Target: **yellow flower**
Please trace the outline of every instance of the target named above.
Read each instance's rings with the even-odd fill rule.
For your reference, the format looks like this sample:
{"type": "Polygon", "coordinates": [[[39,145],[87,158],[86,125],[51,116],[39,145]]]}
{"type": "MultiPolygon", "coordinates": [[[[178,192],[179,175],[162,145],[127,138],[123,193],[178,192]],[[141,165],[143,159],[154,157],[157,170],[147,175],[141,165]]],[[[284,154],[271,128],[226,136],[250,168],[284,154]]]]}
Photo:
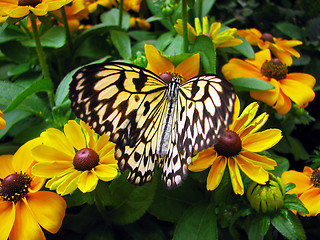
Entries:
{"type": "MultiPolygon", "coordinates": [[[[242,43],[242,40],[234,37],[233,35],[236,33],[237,29],[235,28],[230,28],[221,32],[220,33],[221,27],[221,23],[219,22],[215,22],[211,24],[210,29],[209,28],[209,23],[207,17],[204,17],[202,27],[201,26],[199,18],[195,18],[195,30],[188,22],[187,26],[188,32],[188,38],[190,42],[194,42],[197,36],[201,35],[205,35],[209,36],[212,40],[216,48],[221,47],[231,47],[239,45],[242,43]]],[[[182,19],[178,19],[177,22],[174,26],[179,35],[183,35],[182,19]]]]}
{"type": "Polygon", "coordinates": [[[293,47],[297,46],[302,44],[302,42],[297,40],[285,40],[281,38],[277,38],[273,37],[270,33],[266,33],[262,34],[258,29],[252,28],[250,29],[238,30],[237,33],[240,36],[244,38],[252,45],[256,45],[261,49],[267,49],[269,48],[276,57],[279,58],[282,63],[288,65],[286,66],[291,66],[292,64],[292,59],[291,55],[296,57],[297,58],[301,57],[300,56],[299,52],[292,48],[293,47]]]}
{"type": "Polygon", "coordinates": [[[232,124],[227,129],[224,135],[217,141],[219,142],[210,148],[199,153],[191,165],[189,165],[189,170],[197,172],[202,171],[211,166],[207,179],[207,190],[215,190],[219,185],[224,174],[227,163],[234,192],[241,195],[244,193],[244,187],[241,176],[240,170],[254,181],[260,184],[264,184],[268,181],[269,177],[267,170],[273,170],[276,165],[275,161],[265,156],[257,154],[257,152],[262,152],[272,147],[280,141],[282,137],[280,129],[269,129],[261,132],[257,132],[264,124],[268,118],[268,114],[264,113],[254,119],[259,106],[256,102],[252,103],[245,108],[239,117],[240,107],[240,103],[238,98],[235,103],[235,110],[232,124]]]}
{"type": "Polygon", "coordinates": [[[109,181],[113,179],[117,176],[117,162],[114,158],[114,144],[109,141],[109,136],[105,135],[99,136],[85,123],[81,121],[80,125],[71,119],[64,127],[64,133],[59,130],[53,128],[49,129],[42,133],[40,137],[43,143],[32,150],[33,156],[37,162],[32,170],[33,174],[40,177],[51,178],[45,186],[52,190],[56,190],[59,194],[64,195],[68,194],[78,188],[83,192],[89,192],[94,190],[97,184],[99,179],[105,181],[109,181]]]}
{"type": "Polygon", "coordinates": [[[148,62],[147,69],[153,72],[157,75],[161,77],[165,81],[170,81],[173,76],[179,75],[182,79],[182,81],[188,80],[198,75],[199,71],[200,63],[200,57],[199,53],[193,55],[182,62],[176,67],[166,58],[160,54],[156,48],[153,45],[145,44],[145,51],[148,62]]]}
{"type": "Polygon", "coordinates": [[[130,28],[132,28],[136,27],[140,29],[145,31],[149,30],[151,26],[149,22],[146,22],[146,19],[142,19],[138,17],[130,17],[130,28]]]}
{"type": "Polygon", "coordinates": [[[4,129],[6,125],[6,121],[4,119],[4,115],[2,111],[0,109],[0,130],[4,129]]]}
{"type": "Polygon", "coordinates": [[[41,144],[39,138],[26,142],[14,155],[4,155],[0,156],[0,220],[1,218],[0,231],[1,239],[26,239],[43,240],[45,237],[41,227],[52,233],[56,233],[60,228],[65,215],[66,203],[62,197],[55,193],[47,191],[39,191],[43,185],[45,180],[33,176],[31,172],[31,167],[35,164],[31,154],[31,148],[39,144],[41,144]]]}
{"type": "Polygon", "coordinates": [[[276,109],[277,112],[281,114],[285,114],[290,110],[292,105],[291,100],[296,103],[299,108],[307,106],[308,103],[314,99],[315,95],[313,88],[316,82],[315,78],[311,75],[303,73],[288,73],[287,67],[277,59],[271,59],[271,54],[269,49],[265,49],[255,54],[255,60],[250,59],[242,60],[234,58],[222,67],[222,72],[227,80],[242,77],[251,77],[261,79],[273,85],[275,88],[267,91],[250,91],[251,97],[261,101],[276,109]]]}
{"type": "Polygon", "coordinates": [[[85,1],[85,3],[90,13],[95,12],[98,6],[99,5],[107,8],[111,8],[112,6],[117,5],[116,1],[114,0],[88,0],[90,1],[85,1]]]}
{"type": "Polygon", "coordinates": [[[292,170],[284,172],[281,177],[285,184],[293,183],[297,186],[286,193],[291,194],[297,194],[299,198],[304,205],[308,210],[310,214],[300,213],[300,215],[305,216],[317,216],[320,212],[320,168],[315,170],[305,165],[303,172],[299,172],[292,170]]]}
{"type": "Polygon", "coordinates": [[[0,4],[0,16],[5,17],[20,18],[25,16],[29,14],[30,11],[34,14],[38,16],[42,16],[47,14],[48,12],[56,10],[69,3],[73,1],[71,0],[18,0],[20,1],[14,0],[2,0],[0,4]]]}

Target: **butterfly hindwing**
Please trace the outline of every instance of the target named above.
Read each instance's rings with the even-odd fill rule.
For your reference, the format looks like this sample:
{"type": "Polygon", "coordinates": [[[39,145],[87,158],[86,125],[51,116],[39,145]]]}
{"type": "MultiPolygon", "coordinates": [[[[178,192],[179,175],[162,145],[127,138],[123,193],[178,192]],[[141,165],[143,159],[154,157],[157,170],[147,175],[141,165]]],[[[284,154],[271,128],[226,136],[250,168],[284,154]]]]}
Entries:
{"type": "Polygon", "coordinates": [[[233,104],[236,95],[232,86],[229,82],[214,75],[205,75],[193,78],[181,85],[174,120],[175,124],[172,131],[171,138],[172,143],[168,153],[168,157],[163,167],[163,174],[162,178],[167,187],[171,188],[180,185],[187,175],[187,165],[191,164],[193,155],[211,146],[216,143],[219,136],[223,133],[225,128],[232,122],[233,112],[233,104]]]}

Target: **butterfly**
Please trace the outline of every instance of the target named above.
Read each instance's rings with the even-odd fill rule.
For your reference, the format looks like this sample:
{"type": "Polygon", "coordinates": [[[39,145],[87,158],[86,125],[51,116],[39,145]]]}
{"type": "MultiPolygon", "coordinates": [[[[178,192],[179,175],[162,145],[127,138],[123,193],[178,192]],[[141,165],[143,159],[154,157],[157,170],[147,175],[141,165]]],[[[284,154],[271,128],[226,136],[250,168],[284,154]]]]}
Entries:
{"type": "Polygon", "coordinates": [[[73,79],[70,85],[69,97],[71,101],[71,107],[76,116],[86,122],[100,135],[105,133],[110,136],[110,141],[115,142],[115,157],[118,161],[118,165],[121,172],[129,169],[128,181],[139,186],[151,181],[156,166],[162,167],[162,180],[169,190],[180,185],[187,176],[188,170],[187,166],[192,163],[192,156],[216,143],[219,136],[223,134],[224,130],[232,121],[234,103],[236,96],[233,86],[227,81],[213,74],[196,76],[181,84],[181,77],[174,75],[170,81],[165,81],[154,73],[146,69],[134,65],[122,63],[91,64],[80,69],[73,75],[73,79]]]}

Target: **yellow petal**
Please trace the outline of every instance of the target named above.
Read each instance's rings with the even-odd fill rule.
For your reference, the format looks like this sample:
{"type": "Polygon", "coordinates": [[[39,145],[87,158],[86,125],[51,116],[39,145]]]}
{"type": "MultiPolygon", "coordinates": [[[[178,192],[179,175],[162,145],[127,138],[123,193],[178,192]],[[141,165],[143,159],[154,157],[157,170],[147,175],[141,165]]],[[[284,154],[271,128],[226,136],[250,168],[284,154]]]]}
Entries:
{"type": "Polygon", "coordinates": [[[270,79],[269,83],[271,83],[274,87],[275,88],[270,90],[264,91],[250,91],[250,96],[256,100],[262,101],[270,106],[273,106],[278,100],[280,92],[280,84],[277,80],[273,79],[270,79]]]}
{"type": "Polygon", "coordinates": [[[310,86],[308,87],[313,88],[315,86],[316,80],[312,75],[304,73],[289,73],[288,75],[287,73],[286,79],[292,80],[293,81],[297,81],[303,83],[305,85],[310,86]]]}
{"type": "Polygon", "coordinates": [[[264,80],[265,77],[264,77],[260,71],[260,67],[258,67],[254,65],[239,59],[233,58],[230,61],[222,67],[222,72],[225,78],[229,80],[231,79],[243,77],[251,77],[260,79],[264,80]]]}
{"type": "Polygon", "coordinates": [[[0,130],[3,130],[6,126],[6,121],[4,119],[4,115],[0,109],[0,130]]]}
{"type": "Polygon", "coordinates": [[[235,161],[233,157],[229,157],[231,158],[228,158],[228,165],[230,177],[234,192],[235,192],[235,194],[243,195],[244,193],[244,187],[241,175],[239,169],[239,168],[235,161]]]}
{"type": "Polygon", "coordinates": [[[202,25],[203,23],[202,30],[202,34],[209,34],[209,22],[207,16],[206,16],[202,18],[204,19],[203,20],[202,25]]]}
{"type": "MultiPolygon", "coordinates": [[[[16,7],[12,9],[8,9],[7,13],[6,13],[9,17],[16,18],[20,18],[25,16],[29,14],[29,7],[27,6],[18,6],[20,7],[16,7]]],[[[1,6],[0,4],[0,7],[4,7],[5,8],[9,6],[1,6]]]]}
{"type": "Polygon", "coordinates": [[[69,120],[67,124],[64,125],[64,130],[66,137],[74,147],[78,150],[80,150],[87,147],[86,142],[86,140],[82,131],[81,127],[77,122],[73,120],[69,120]]]}
{"type": "Polygon", "coordinates": [[[291,170],[283,173],[281,177],[284,183],[284,184],[293,183],[297,186],[289,191],[288,190],[288,194],[300,194],[304,192],[313,187],[313,185],[310,179],[310,177],[305,174],[304,173],[293,170],[291,170]]]}
{"type": "Polygon", "coordinates": [[[239,133],[244,129],[247,127],[247,126],[252,120],[254,118],[259,107],[258,103],[254,102],[252,103],[251,103],[244,109],[239,117],[237,117],[232,129],[234,132],[239,133]]]}
{"type": "Polygon", "coordinates": [[[32,173],[36,176],[46,178],[51,178],[58,175],[62,174],[64,172],[69,169],[73,169],[74,167],[72,163],[73,162],[41,162],[36,164],[35,164],[32,169],[32,173]]]}
{"type": "Polygon", "coordinates": [[[308,209],[309,212],[310,213],[305,216],[315,216],[319,214],[320,212],[320,188],[315,188],[310,189],[303,193],[302,194],[299,198],[307,209],[308,209]]]}
{"type": "Polygon", "coordinates": [[[271,106],[280,114],[285,114],[289,112],[291,108],[292,104],[290,98],[285,95],[281,90],[280,93],[278,97],[277,101],[274,106],[271,106]]]}
{"type": "Polygon", "coordinates": [[[247,151],[252,152],[261,152],[266,150],[272,147],[278,143],[281,140],[282,136],[281,130],[277,129],[268,129],[266,130],[261,132],[253,133],[255,134],[250,134],[243,139],[242,140],[242,148],[247,151]]]}
{"type": "Polygon", "coordinates": [[[32,211],[38,222],[43,228],[52,233],[56,233],[60,228],[62,224],[62,221],[65,215],[66,206],[67,206],[65,201],[62,197],[55,193],[46,191],[40,191],[35,193],[27,195],[27,200],[30,207],[32,211]]]}
{"type": "Polygon", "coordinates": [[[228,129],[233,130],[235,132],[237,132],[237,130],[235,130],[236,123],[237,123],[236,119],[238,118],[240,111],[240,101],[238,96],[236,94],[236,99],[234,105],[234,110],[233,119],[232,123],[228,126],[228,129]]]}
{"type": "Polygon", "coordinates": [[[249,158],[248,158],[243,155],[237,155],[236,160],[239,167],[250,179],[260,184],[264,184],[268,181],[269,177],[269,176],[268,172],[264,170],[261,166],[258,166],[252,163],[249,158]]]}
{"type": "Polygon", "coordinates": [[[221,181],[224,174],[227,162],[227,158],[226,158],[222,156],[218,156],[213,163],[207,178],[207,190],[212,190],[216,189],[219,185],[221,181]]]}
{"type": "Polygon", "coordinates": [[[255,58],[253,59],[246,59],[245,61],[255,66],[260,69],[265,61],[268,60],[270,61],[271,59],[271,53],[269,49],[265,49],[260,51],[256,53],[255,54],[255,58]]]}
{"type": "Polygon", "coordinates": [[[77,183],[82,172],[78,171],[75,171],[67,175],[63,178],[63,180],[60,185],[56,188],[57,193],[63,196],[68,194],[74,191],[77,187],[77,183]]]}
{"type": "Polygon", "coordinates": [[[14,225],[10,234],[9,239],[22,240],[28,239],[41,240],[45,240],[45,237],[40,226],[37,221],[32,211],[28,205],[27,201],[23,198],[23,199],[17,202],[15,206],[16,208],[16,213],[14,225]]]}
{"type": "Polygon", "coordinates": [[[175,72],[181,75],[185,79],[183,80],[188,80],[198,75],[199,74],[200,62],[200,55],[201,54],[197,53],[186,59],[182,62],[176,67],[175,72]]]}
{"type": "Polygon", "coordinates": [[[203,34],[200,21],[199,18],[195,18],[194,23],[195,21],[195,30],[197,35],[203,34]]]}
{"type": "Polygon", "coordinates": [[[267,157],[263,155],[261,155],[251,152],[246,151],[242,151],[238,154],[243,156],[246,158],[251,160],[249,161],[255,164],[255,165],[260,166],[264,169],[267,170],[273,170],[276,165],[277,167],[277,162],[274,160],[267,157]]]}
{"type": "Polygon", "coordinates": [[[93,191],[96,187],[99,179],[98,178],[92,171],[84,171],[80,176],[78,183],[77,182],[79,190],[83,192],[84,193],[93,191]]]}
{"type": "Polygon", "coordinates": [[[246,139],[244,138],[248,135],[250,135],[256,132],[265,124],[268,119],[269,115],[268,114],[264,112],[252,121],[251,122],[245,129],[243,129],[240,131],[238,133],[241,139],[246,139]]]}
{"type": "Polygon", "coordinates": [[[284,94],[288,96],[290,99],[296,103],[298,107],[301,107],[314,99],[315,95],[314,91],[307,85],[303,84],[304,83],[300,81],[304,79],[302,79],[299,81],[287,79],[284,79],[280,81],[280,87],[284,94]]]}
{"type": "Polygon", "coordinates": [[[95,146],[98,139],[98,136],[90,126],[86,123],[81,120],[80,123],[80,125],[83,131],[83,133],[85,137],[86,147],[93,149],[94,149],[95,146]]]}
{"type": "Polygon", "coordinates": [[[211,166],[218,156],[216,151],[211,148],[209,148],[199,153],[198,158],[189,165],[188,168],[190,171],[199,172],[204,170],[211,166]]]}
{"type": "Polygon", "coordinates": [[[64,133],[59,130],[54,128],[49,128],[51,129],[48,129],[44,132],[41,133],[41,137],[44,144],[45,145],[51,146],[51,147],[59,150],[64,152],[65,154],[73,157],[75,152],[73,146],[70,142],[66,137],[64,133]]]}
{"type": "Polygon", "coordinates": [[[145,44],[145,51],[148,62],[147,69],[159,76],[163,73],[168,72],[174,73],[175,72],[175,68],[174,66],[167,58],[163,57],[153,45],[145,44]]]}
{"type": "Polygon", "coordinates": [[[114,179],[117,175],[118,173],[117,168],[117,164],[109,164],[107,165],[103,164],[99,164],[99,165],[95,167],[92,171],[98,176],[98,178],[104,181],[110,181],[114,179]]]}
{"type": "Polygon", "coordinates": [[[3,179],[9,175],[15,173],[15,171],[12,165],[12,161],[13,155],[1,155],[0,158],[0,179],[3,179]]]}
{"type": "Polygon", "coordinates": [[[210,30],[209,34],[213,40],[214,40],[220,31],[221,27],[221,23],[219,22],[215,22],[211,24],[210,30]]]}
{"type": "Polygon", "coordinates": [[[15,219],[15,205],[12,203],[14,202],[2,201],[1,199],[0,204],[0,216],[1,222],[0,227],[1,239],[8,239],[8,237],[10,233],[14,223],[15,219]]]}
{"type": "Polygon", "coordinates": [[[66,154],[63,150],[64,149],[59,150],[55,148],[45,145],[40,145],[32,149],[32,155],[37,162],[58,162],[56,161],[63,162],[72,162],[74,157],[75,153],[71,156],[66,154]]]}
{"type": "Polygon", "coordinates": [[[21,171],[26,173],[34,162],[34,159],[31,153],[31,151],[34,147],[38,146],[43,143],[42,142],[40,138],[36,138],[27,142],[20,147],[14,155],[12,161],[13,168],[14,168],[16,172],[20,172],[21,171]]]}

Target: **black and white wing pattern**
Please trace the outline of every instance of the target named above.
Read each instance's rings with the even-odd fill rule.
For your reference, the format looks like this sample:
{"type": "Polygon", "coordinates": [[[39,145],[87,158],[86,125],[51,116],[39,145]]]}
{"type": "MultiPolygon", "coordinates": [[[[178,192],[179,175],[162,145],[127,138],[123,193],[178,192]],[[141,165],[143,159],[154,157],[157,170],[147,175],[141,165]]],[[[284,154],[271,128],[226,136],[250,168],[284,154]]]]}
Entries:
{"type": "Polygon", "coordinates": [[[111,63],[109,64],[95,64],[84,67],[76,72],[71,83],[69,96],[72,109],[76,116],[89,124],[99,134],[105,133],[110,135],[110,141],[116,143],[115,155],[121,172],[130,169],[128,180],[135,184],[141,185],[152,180],[155,166],[159,165],[163,171],[162,179],[168,188],[173,188],[180,185],[187,175],[187,165],[191,163],[191,158],[193,154],[214,144],[225,128],[232,120],[235,95],[232,85],[228,82],[214,75],[205,75],[193,78],[181,85],[175,82],[174,87],[171,83],[167,83],[150,71],[133,65],[122,63],[111,63]],[[172,100],[168,97],[173,86],[178,98],[173,105],[172,100]],[[167,143],[166,154],[159,154],[159,143],[167,143]],[[165,128],[168,136],[164,137],[163,132],[165,128]],[[171,124],[166,128],[168,120],[171,124]],[[169,111],[171,117],[168,118],[169,111]]]}

